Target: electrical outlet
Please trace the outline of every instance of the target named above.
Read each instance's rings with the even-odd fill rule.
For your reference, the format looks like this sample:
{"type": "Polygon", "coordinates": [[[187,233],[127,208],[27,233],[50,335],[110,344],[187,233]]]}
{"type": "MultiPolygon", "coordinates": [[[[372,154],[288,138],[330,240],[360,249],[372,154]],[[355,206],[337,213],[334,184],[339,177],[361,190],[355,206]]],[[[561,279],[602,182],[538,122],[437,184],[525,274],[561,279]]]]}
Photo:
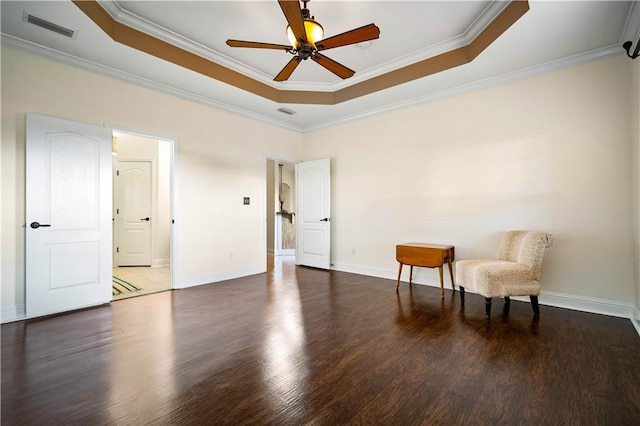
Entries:
{"type": "Polygon", "coordinates": [[[234,258],[234,254],[233,252],[229,252],[229,260],[232,260],[234,258]]]}
{"type": "Polygon", "coordinates": [[[353,256],[356,256],[356,250],[354,247],[351,252],[352,257],[353,256]]]}

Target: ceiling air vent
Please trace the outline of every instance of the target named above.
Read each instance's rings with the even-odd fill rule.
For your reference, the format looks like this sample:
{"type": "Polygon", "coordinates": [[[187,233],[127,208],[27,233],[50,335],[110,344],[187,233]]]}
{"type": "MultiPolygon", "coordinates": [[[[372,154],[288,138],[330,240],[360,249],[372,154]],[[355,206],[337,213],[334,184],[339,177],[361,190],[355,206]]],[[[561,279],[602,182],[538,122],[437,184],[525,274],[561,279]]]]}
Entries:
{"type": "Polygon", "coordinates": [[[69,29],[45,20],[24,12],[23,15],[23,19],[25,22],[33,24],[48,30],[62,35],[74,39],[76,34],[76,31],[69,29]]]}
{"type": "Polygon", "coordinates": [[[292,115],[296,113],[296,112],[290,109],[284,108],[279,108],[277,111],[288,115],[292,115]]]}

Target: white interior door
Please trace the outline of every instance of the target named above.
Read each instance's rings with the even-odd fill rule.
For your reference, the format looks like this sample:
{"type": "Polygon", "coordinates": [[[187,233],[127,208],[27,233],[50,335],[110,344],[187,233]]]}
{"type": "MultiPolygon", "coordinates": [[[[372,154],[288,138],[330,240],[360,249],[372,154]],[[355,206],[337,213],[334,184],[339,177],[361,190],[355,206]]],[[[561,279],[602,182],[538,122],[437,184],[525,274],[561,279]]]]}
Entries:
{"type": "Polygon", "coordinates": [[[151,161],[119,161],[119,188],[118,192],[119,198],[118,208],[119,238],[118,262],[119,266],[151,266],[151,161]]]}
{"type": "Polygon", "coordinates": [[[322,159],[313,161],[298,163],[296,167],[297,178],[296,183],[298,192],[297,235],[296,264],[326,269],[330,269],[330,237],[331,227],[330,188],[330,159],[322,159]]]}
{"type": "Polygon", "coordinates": [[[111,201],[111,129],[30,113],[27,117],[26,144],[26,223],[25,227],[26,257],[26,313],[29,318],[62,312],[109,302],[111,298],[112,236],[111,201]]]}

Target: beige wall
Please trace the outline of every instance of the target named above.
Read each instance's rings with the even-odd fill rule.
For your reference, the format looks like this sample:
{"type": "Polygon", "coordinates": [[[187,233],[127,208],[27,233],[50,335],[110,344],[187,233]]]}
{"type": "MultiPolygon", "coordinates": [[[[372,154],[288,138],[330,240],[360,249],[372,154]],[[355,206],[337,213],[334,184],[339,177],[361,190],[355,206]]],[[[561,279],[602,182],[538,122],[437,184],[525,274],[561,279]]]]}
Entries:
{"type": "MultiPolygon", "coordinates": [[[[633,239],[632,234],[632,179],[629,88],[632,71],[627,58],[620,56],[479,91],[324,129],[305,135],[304,159],[332,158],[332,261],[337,269],[393,278],[396,270],[395,244],[413,241],[455,244],[457,259],[495,256],[501,234],[508,229],[544,230],[556,235],[556,244],[546,254],[543,270],[543,291],[586,299],[608,300],[625,305],[628,312],[635,299],[633,239]]],[[[418,269],[416,279],[433,284],[439,282],[435,270],[418,269]]]]}
{"type": "MultiPolygon", "coordinates": [[[[282,175],[283,191],[285,199],[283,206],[284,210],[291,212],[295,212],[297,207],[296,194],[295,164],[287,162],[278,163],[283,165],[282,170],[282,175]]],[[[278,207],[280,205],[278,202],[278,207]]]]}
{"type": "MultiPolygon", "coordinates": [[[[29,111],[100,125],[108,123],[128,129],[176,137],[178,144],[176,187],[176,274],[178,286],[194,285],[265,270],[266,225],[266,158],[332,159],[332,263],[339,269],[393,278],[397,269],[393,254],[397,242],[417,241],[455,244],[457,259],[481,256],[494,256],[501,233],[508,229],[538,229],[555,233],[556,245],[547,252],[543,273],[543,290],[548,294],[567,295],[576,299],[607,301],[628,306],[640,303],[634,242],[637,236],[638,166],[632,169],[632,157],[638,160],[638,137],[629,124],[632,103],[639,95],[631,97],[632,67],[624,55],[532,78],[320,130],[304,135],[5,48],[2,52],[2,216],[2,313],[24,304],[24,114],[29,111]],[[243,196],[251,197],[251,206],[242,206],[243,196]]],[[[416,280],[434,285],[438,275],[431,270],[418,269],[416,280]]],[[[637,64],[633,74],[637,84],[637,64]]]]}
{"type": "Polygon", "coordinates": [[[277,169],[275,160],[267,160],[267,172],[266,176],[267,186],[266,220],[267,234],[267,252],[272,255],[275,251],[275,213],[278,207],[276,189],[277,184],[276,171],[277,169]]]}
{"type": "Polygon", "coordinates": [[[3,47],[1,60],[2,92],[2,307],[3,319],[15,316],[17,311],[24,308],[24,169],[25,112],[34,112],[102,126],[108,123],[127,129],[176,137],[178,142],[176,187],[177,191],[176,234],[176,285],[181,286],[199,284],[265,270],[265,227],[266,157],[297,159],[301,157],[302,134],[116,80],[3,47]],[[244,196],[251,197],[251,204],[245,207],[242,202],[244,196]]]}

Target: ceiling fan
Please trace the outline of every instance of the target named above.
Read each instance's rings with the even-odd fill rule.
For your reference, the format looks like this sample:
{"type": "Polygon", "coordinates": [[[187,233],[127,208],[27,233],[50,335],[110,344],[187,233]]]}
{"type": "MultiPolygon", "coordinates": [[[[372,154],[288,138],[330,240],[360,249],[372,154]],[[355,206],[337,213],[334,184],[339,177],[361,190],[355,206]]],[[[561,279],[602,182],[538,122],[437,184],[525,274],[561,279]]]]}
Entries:
{"type": "Polygon", "coordinates": [[[255,48],[283,50],[293,55],[293,57],[273,80],[278,81],[284,81],[288,79],[301,61],[311,59],[344,80],[354,75],[355,71],[319,53],[324,50],[363,42],[379,38],[380,30],[374,23],[324,39],[324,30],[311,14],[306,4],[311,0],[302,0],[304,6],[301,10],[299,0],[277,0],[288,23],[286,30],[291,45],[286,45],[228,39],[226,43],[231,47],[255,48]]]}

